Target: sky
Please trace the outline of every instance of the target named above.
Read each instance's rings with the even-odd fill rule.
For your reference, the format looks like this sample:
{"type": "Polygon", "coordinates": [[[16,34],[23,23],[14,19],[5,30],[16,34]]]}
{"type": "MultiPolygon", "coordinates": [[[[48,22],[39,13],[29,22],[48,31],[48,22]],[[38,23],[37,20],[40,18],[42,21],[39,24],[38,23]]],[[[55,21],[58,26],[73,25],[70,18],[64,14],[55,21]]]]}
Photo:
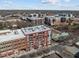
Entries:
{"type": "Polygon", "coordinates": [[[27,9],[34,10],[79,10],[79,0],[0,0],[0,9],[11,9],[11,10],[16,9],[20,9],[23,10],[21,9],[26,10],[24,9],[29,10],[27,9]]]}

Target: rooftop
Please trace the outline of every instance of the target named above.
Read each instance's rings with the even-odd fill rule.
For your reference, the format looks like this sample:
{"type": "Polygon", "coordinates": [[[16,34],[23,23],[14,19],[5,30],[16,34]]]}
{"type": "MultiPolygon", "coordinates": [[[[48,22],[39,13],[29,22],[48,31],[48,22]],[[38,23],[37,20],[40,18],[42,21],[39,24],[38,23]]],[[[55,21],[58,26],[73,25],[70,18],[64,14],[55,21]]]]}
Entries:
{"type": "Polygon", "coordinates": [[[56,19],[57,20],[61,18],[62,17],[56,16],[46,16],[47,18],[51,20],[56,19]]]}
{"type": "Polygon", "coordinates": [[[29,34],[33,33],[38,32],[49,30],[51,29],[43,25],[40,25],[38,26],[31,27],[23,28],[22,29],[25,34],[29,34]]]}
{"type": "Polygon", "coordinates": [[[6,30],[1,30],[0,33],[0,42],[2,42],[12,40],[23,38],[26,36],[23,34],[29,34],[43,31],[49,30],[51,29],[43,25],[38,25],[40,26],[28,27],[15,30],[8,30],[10,29],[6,30]]]}
{"type": "Polygon", "coordinates": [[[66,50],[72,54],[75,55],[78,51],[79,53],[79,49],[75,47],[67,46],[65,46],[65,50],[66,50]]]}
{"type": "Polygon", "coordinates": [[[0,33],[5,33],[5,34],[2,34],[0,35],[0,42],[9,41],[9,40],[19,39],[19,38],[22,38],[25,37],[22,32],[19,28],[18,30],[3,30],[3,31],[0,31],[0,33]],[[5,32],[6,32],[6,33],[5,32]]]}
{"type": "Polygon", "coordinates": [[[48,18],[56,18],[54,19],[58,18],[56,19],[61,18],[70,18],[70,17],[62,15],[54,15],[52,16],[45,16],[48,18]]]}
{"type": "Polygon", "coordinates": [[[37,20],[42,19],[44,18],[38,17],[28,17],[28,19],[33,20],[37,20]]]}

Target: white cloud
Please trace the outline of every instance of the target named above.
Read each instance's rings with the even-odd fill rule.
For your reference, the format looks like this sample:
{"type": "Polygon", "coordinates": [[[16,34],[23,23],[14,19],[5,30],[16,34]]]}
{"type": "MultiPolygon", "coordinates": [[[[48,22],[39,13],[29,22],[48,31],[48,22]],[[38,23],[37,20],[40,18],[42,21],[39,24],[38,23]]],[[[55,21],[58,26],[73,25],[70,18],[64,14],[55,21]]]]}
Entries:
{"type": "Polygon", "coordinates": [[[52,3],[50,4],[55,5],[60,1],[58,0],[41,0],[41,2],[46,3],[52,3]]]}
{"type": "Polygon", "coordinates": [[[59,3],[57,2],[60,0],[49,0],[47,1],[53,4],[59,3]]]}
{"type": "MultiPolygon", "coordinates": [[[[62,3],[62,1],[65,3],[67,3],[71,1],[72,0],[42,0],[40,1],[47,4],[48,3],[54,5],[58,5],[62,3]]],[[[64,4],[63,3],[63,5],[64,5],[64,4]]]]}

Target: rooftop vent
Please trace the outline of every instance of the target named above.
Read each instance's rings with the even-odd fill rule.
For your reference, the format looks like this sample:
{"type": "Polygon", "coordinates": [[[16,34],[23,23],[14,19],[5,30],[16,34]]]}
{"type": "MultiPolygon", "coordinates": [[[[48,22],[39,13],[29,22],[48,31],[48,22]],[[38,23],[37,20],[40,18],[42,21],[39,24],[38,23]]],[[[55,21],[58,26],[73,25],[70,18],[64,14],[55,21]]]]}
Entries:
{"type": "Polygon", "coordinates": [[[27,29],[31,32],[32,31],[34,31],[34,29],[32,28],[27,29]]]}
{"type": "Polygon", "coordinates": [[[17,30],[14,30],[14,34],[16,35],[19,34],[17,30]]]}
{"type": "Polygon", "coordinates": [[[41,27],[42,29],[46,29],[46,27],[42,26],[41,27]]]}

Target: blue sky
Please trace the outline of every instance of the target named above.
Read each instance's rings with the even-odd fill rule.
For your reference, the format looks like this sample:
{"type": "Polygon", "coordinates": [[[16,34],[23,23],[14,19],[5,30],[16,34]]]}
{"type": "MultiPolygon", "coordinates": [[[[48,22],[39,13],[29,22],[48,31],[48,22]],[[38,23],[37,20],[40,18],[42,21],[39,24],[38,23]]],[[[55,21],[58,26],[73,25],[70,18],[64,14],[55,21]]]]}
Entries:
{"type": "Polygon", "coordinates": [[[39,9],[39,10],[41,9],[46,10],[44,9],[49,10],[79,10],[79,0],[0,0],[0,9],[39,9]]]}

